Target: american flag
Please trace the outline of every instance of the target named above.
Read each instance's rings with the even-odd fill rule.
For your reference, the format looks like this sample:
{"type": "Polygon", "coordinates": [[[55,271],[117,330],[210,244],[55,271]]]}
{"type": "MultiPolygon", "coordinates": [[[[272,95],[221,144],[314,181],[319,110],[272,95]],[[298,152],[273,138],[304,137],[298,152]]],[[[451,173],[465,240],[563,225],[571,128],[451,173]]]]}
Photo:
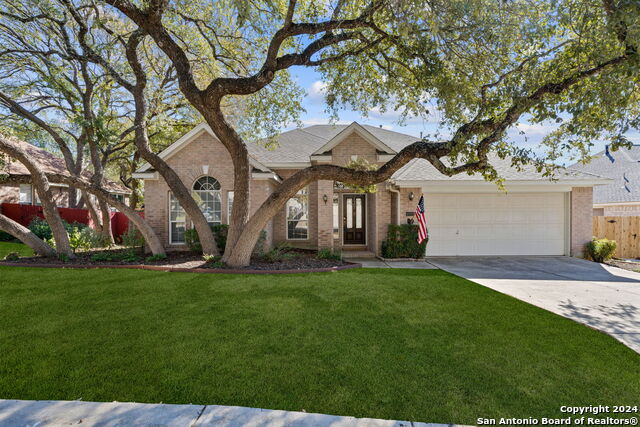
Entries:
{"type": "Polygon", "coordinates": [[[416,216],[418,223],[418,238],[417,240],[420,245],[428,236],[427,232],[427,228],[425,215],[424,198],[425,197],[421,196],[415,211],[416,216]]]}

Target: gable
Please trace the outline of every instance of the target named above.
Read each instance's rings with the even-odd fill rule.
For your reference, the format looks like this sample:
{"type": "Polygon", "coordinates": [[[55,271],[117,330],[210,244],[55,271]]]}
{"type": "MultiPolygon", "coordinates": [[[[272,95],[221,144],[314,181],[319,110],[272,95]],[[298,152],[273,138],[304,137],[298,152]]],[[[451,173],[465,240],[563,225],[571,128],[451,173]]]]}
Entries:
{"type": "Polygon", "coordinates": [[[370,145],[377,151],[386,154],[394,154],[397,152],[386,144],[362,126],[355,122],[354,122],[328,141],[328,142],[313,153],[310,157],[324,155],[333,150],[333,148],[343,143],[355,134],[370,145]]]}
{"type": "MultiPolygon", "coordinates": [[[[218,144],[225,150],[226,156],[228,153],[222,144],[210,128],[206,123],[201,123],[185,134],[157,155],[167,163],[173,157],[190,146],[193,142],[197,141],[204,136],[211,138],[215,144],[218,144]]],[[[269,172],[271,170],[252,156],[249,158],[251,166],[263,172],[269,172]]],[[[152,166],[148,163],[146,163],[136,170],[135,174],[144,174],[152,171],[152,166]]]]}

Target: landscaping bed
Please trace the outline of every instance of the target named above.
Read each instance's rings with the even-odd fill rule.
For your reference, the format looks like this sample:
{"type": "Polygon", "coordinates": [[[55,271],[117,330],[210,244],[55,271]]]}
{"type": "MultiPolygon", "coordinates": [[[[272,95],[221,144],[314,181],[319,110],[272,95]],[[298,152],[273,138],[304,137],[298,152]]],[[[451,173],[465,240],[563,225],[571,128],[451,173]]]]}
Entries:
{"type": "Polygon", "coordinates": [[[37,256],[24,257],[0,262],[0,263],[21,264],[37,266],[66,266],[70,267],[121,266],[149,266],[188,269],[245,270],[270,271],[327,269],[346,266],[351,264],[337,258],[333,259],[320,258],[315,251],[291,250],[275,255],[268,253],[266,255],[253,257],[249,266],[238,268],[232,268],[221,263],[216,259],[207,261],[200,255],[191,252],[181,251],[168,253],[166,258],[145,255],[141,251],[127,248],[115,248],[103,250],[94,250],[78,252],[75,259],[63,261],[57,258],[37,256]]]}
{"type": "Polygon", "coordinates": [[[621,259],[612,259],[605,262],[605,264],[620,268],[627,270],[638,272],[640,271],[640,260],[632,261],[625,260],[621,259]]]}

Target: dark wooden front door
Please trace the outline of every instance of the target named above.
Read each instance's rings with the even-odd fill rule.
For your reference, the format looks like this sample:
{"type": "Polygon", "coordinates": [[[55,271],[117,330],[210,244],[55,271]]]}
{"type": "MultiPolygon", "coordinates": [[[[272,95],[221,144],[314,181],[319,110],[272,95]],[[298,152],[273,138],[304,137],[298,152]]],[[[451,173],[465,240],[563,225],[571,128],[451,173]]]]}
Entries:
{"type": "Polygon", "coordinates": [[[364,245],[366,242],[366,220],[365,195],[344,195],[343,204],[343,228],[344,244],[360,244],[364,245]]]}

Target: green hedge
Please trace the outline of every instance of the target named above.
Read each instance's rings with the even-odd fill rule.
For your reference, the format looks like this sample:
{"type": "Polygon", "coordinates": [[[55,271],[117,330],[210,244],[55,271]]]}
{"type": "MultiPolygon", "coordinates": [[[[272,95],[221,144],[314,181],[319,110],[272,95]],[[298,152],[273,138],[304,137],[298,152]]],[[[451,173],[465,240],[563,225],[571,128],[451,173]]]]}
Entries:
{"type": "Polygon", "coordinates": [[[420,258],[424,257],[428,239],[421,244],[417,243],[418,233],[418,224],[406,224],[396,225],[390,224],[388,227],[387,237],[382,243],[382,256],[385,258],[420,258]]]}

